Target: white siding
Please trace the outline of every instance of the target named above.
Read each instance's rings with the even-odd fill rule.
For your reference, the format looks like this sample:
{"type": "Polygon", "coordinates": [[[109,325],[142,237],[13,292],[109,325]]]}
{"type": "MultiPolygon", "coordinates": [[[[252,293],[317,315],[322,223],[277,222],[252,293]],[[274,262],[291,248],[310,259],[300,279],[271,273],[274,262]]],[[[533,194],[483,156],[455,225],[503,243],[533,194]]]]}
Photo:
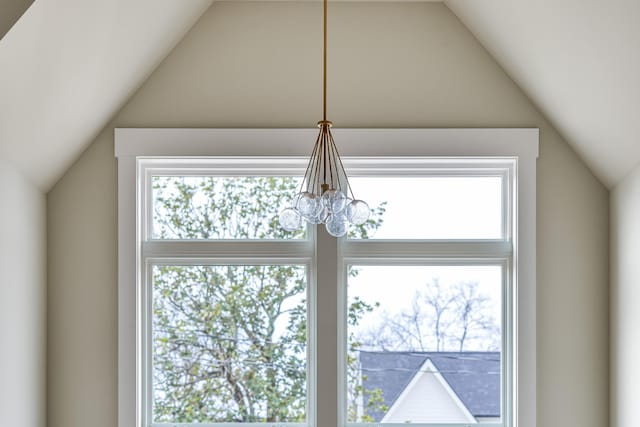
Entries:
{"type": "Polygon", "coordinates": [[[428,359],[424,364],[381,421],[388,423],[476,423],[476,421],[453,392],[440,374],[436,373],[436,369],[428,359]]]}

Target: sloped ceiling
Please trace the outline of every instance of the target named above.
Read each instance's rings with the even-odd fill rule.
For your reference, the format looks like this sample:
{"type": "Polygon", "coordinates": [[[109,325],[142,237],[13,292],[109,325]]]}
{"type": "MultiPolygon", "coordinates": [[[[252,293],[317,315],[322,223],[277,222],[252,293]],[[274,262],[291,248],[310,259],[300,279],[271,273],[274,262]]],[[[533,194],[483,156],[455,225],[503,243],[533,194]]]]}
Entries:
{"type": "Polygon", "coordinates": [[[209,6],[213,0],[36,0],[0,42],[0,157],[12,163],[44,191],[50,188],[131,94],[145,79],[209,6]]]}
{"type": "Polygon", "coordinates": [[[33,2],[33,0],[0,0],[0,38],[1,40],[4,36],[20,17],[28,8],[33,2]]]}
{"type": "MultiPolygon", "coordinates": [[[[212,0],[37,0],[0,41],[0,157],[12,163],[45,191],[50,188],[112,116],[210,5],[212,0]]],[[[612,187],[640,161],[640,24],[640,0],[618,0],[609,2],[595,0],[447,0],[446,3],[536,104],[605,184],[612,187]]],[[[0,11],[10,26],[31,1],[0,0],[0,11]]]]}
{"type": "Polygon", "coordinates": [[[603,182],[611,188],[640,161],[640,0],[446,0],[447,4],[548,118],[603,182]]]}

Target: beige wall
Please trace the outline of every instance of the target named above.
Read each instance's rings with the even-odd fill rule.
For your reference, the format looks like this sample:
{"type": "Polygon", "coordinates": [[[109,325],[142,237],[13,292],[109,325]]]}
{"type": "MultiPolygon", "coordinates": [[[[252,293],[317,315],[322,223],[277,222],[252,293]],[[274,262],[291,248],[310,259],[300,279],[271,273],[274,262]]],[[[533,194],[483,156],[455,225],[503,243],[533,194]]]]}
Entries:
{"type": "Polygon", "coordinates": [[[611,410],[611,427],[635,427],[638,423],[638,407],[640,392],[640,309],[640,262],[638,258],[640,251],[640,165],[615,187],[611,194],[611,306],[610,332],[611,336],[611,394],[610,398],[611,410]]]}
{"type": "Polygon", "coordinates": [[[45,423],[46,307],[46,293],[45,218],[46,212],[45,197],[37,187],[25,179],[11,166],[0,160],[0,367],[0,412],[1,424],[9,426],[44,427],[45,423]]]}
{"type": "MultiPolygon", "coordinates": [[[[601,427],[608,423],[608,193],[503,71],[443,4],[423,3],[339,3],[330,7],[329,117],[339,127],[539,127],[541,140],[538,168],[538,426],[564,426],[601,427]]],[[[312,127],[321,115],[321,9],[319,3],[215,3],[48,195],[49,235],[49,427],[81,427],[90,420],[94,427],[116,426],[116,164],[113,154],[113,127],[312,127]]]]}

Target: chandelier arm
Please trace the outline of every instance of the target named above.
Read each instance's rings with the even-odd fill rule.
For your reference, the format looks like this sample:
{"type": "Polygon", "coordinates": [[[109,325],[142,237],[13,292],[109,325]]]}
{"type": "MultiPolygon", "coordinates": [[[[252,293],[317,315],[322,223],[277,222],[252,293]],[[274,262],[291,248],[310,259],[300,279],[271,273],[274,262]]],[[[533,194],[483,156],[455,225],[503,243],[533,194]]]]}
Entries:
{"type": "Polygon", "coordinates": [[[340,189],[340,182],[337,178],[338,178],[337,173],[338,173],[337,168],[334,172],[335,156],[332,162],[332,152],[334,147],[333,140],[330,130],[328,130],[329,146],[329,172],[331,184],[331,188],[336,189],[340,189]],[[334,175],[336,176],[336,182],[334,182],[334,175]]]}
{"type": "Polygon", "coordinates": [[[332,177],[335,176],[336,184],[335,188],[343,192],[343,183],[340,174],[339,164],[336,158],[336,147],[331,133],[329,133],[329,145],[330,149],[329,156],[330,163],[334,165],[334,171],[332,177]]]}
{"type": "Polygon", "coordinates": [[[306,182],[306,188],[309,193],[315,194],[314,187],[314,180],[316,164],[313,156],[310,160],[309,171],[309,175],[306,182]]]}
{"type": "Polygon", "coordinates": [[[306,185],[307,191],[311,193],[315,193],[314,189],[315,181],[315,173],[317,166],[317,155],[319,144],[318,142],[314,147],[314,151],[310,159],[309,166],[309,174],[306,185]]]}
{"type": "Polygon", "coordinates": [[[353,191],[349,182],[347,174],[340,156],[332,136],[331,134],[331,141],[335,151],[335,156],[344,176],[348,191],[351,195],[352,200],[355,200],[355,197],[353,191]]]}
{"type": "Polygon", "coordinates": [[[315,159],[316,163],[316,167],[313,184],[314,184],[314,194],[321,196],[319,184],[321,173],[321,160],[323,149],[322,134],[319,134],[318,139],[318,151],[315,159]]]}
{"type": "Polygon", "coordinates": [[[320,133],[320,145],[318,154],[317,159],[317,174],[315,178],[316,190],[321,197],[321,189],[320,184],[322,179],[322,175],[324,146],[324,141],[320,133]]]}
{"type": "Polygon", "coordinates": [[[316,155],[313,159],[313,163],[310,170],[309,177],[307,183],[307,191],[311,193],[315,194],[315,181],[317,166],[318,161],[317,160],[317,152],[316,155]]]}
{"type": "Polygon", "coordinates": [[[328,147],[327,139],[326,128],[323,127],[322,130],[323,140],[324,150],[322,160],[323,158],[323,184],[328,184],[327,179],[327,172],[328,166],[327,168],[328,155],[329,145],[328,147]]]}
{"type": "Polygon", "coordinates": [[[304,187],[305,185],[305,181],[307,184],[307,191],[309,188],[309,181],[311,177],[311,173],[310,172],[312,168],[312,164],[314,160],[318,147],[318,138],[315,143],[314,146],[313,150],[311,154],[310,160],[307,166],[300,188],[299,193],[303,192],[304,187]]]}
{"type": "Polygon", "coordinates": [[[314,177],[313,183],[314,187],[314,194],[319,195],[319,182],[321,174],[321,160],[322,146],[322,142],[320,142],[318,152],[316,156],[315,172],[314,177]]]}

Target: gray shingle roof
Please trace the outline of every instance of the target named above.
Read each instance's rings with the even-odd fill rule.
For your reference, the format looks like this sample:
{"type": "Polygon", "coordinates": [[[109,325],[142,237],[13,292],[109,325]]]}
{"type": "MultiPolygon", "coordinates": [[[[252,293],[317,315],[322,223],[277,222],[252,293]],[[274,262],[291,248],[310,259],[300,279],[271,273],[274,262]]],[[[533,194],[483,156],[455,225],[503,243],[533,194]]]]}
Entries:
{"type": "MultiPolygon", "coordinates": [[[[366,390],[373,390],[378,389],[382,390],[385,405],[390,408],[428,358],[474,417],[500,417],[500,352],[375,352],[361,351],[359,355],[363,377],[363,385],[366,390]]],[[[379,411],[369,413],[378,423],[385,414],[379,411]]],[[[365,407],[369,401],[366,392],[364,400],[365,407]]]]}

